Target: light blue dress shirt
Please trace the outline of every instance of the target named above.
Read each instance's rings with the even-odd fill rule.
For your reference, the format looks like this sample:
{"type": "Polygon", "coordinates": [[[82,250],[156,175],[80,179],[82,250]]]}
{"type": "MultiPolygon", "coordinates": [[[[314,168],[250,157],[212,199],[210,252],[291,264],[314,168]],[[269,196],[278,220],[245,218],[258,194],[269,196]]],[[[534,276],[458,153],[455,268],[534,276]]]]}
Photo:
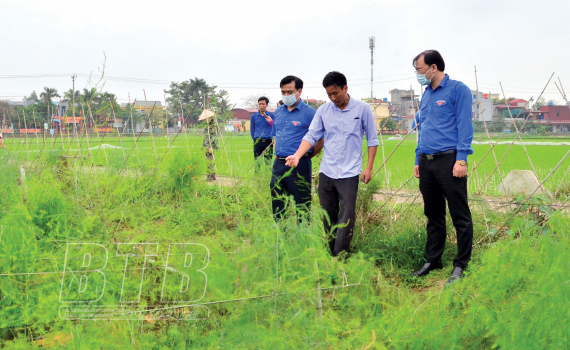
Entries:
{"type": "Polygon", "coordinates": [[[366,103],[355,99],[349,96],[349,102],[343,111],[333,103],[329,102],[319,107],[307,132],[303,139],[312,145],[324,136],[325,140],[323,160],[320,165],[320,172],[333,179],[340,179],[353,177],[362,173],[362,148],[363,134],[366,133],[367,147],[378,146],[379,144],[372,108],[366,103]]]}

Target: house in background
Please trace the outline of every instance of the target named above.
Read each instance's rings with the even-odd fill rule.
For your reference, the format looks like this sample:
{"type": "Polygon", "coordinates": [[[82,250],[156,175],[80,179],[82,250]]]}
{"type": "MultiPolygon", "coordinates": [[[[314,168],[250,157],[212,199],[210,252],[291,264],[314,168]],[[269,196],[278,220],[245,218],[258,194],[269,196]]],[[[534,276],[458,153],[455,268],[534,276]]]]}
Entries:
{"type": "Polygon", "coordinates": [[[413,116],[418,109],[420,105],[419,96],[414,94],[414,90],[405,90],[393,89],[389,91],[390,95],[390,110],[394,110],[396,107],[396,110],[393,115],[396,117],[405,116],[413,116]]]}
{"type": "Polygon", "coordinates": [[[380,130],[382,124],[386,118],[390,117],[390,105],[386,98],[382,99],[383,100],[377,99],[364,98],[362,101],[367,103],[372,109],[377,130],[380,130]]]}
{"type": "Polygon", "coordinates": [[[511,108],[515,107],[519,107],[526,108],[524,107],[528,106],[528,101],[527,101],[523,99],[516,99],[509,101],[508,104],[511,108]]]}
{"type": "MultiPolygon", "coordinates": [[[[159,118],[160,121],[158,125],[154,125],[153,124],[154,133],[159,131],[155,128],[158,126],[159,129],[167,126],[167,121],[165,117],[165,108],[160,101],[145,101],[135,100],[132,104],[133,113],[137,113],[142,116],[150,116],[151,112],[152,112],[153,119],[159,118]]],[[[135,132],[148,132],[149,130],[147,124],[148,120],[143,120],[136,125],[135,132]],[[143,130],[141,129],[146,128],[143,130]]],[[[121,108],[130,108],[128,103],[121,103],[121,108]]],[[[122,127],[122,120],[120,127],[122,127]]]]}
{"type": "Polygon", "coordinates": [[[506,104],[497,104],[493,106],[494,110],[493,115],[498,116],[505,117],[510,119],[511,114],[513,118],[525,119],[530,113],[528,101],[521,99],[515,99],[510,101],[506,104]]]}
{"type": "Polygon", "coordinates": [[[532,119],[533,123],[552,127],[553,132],[557,133],[562,132],[570,132],[570,110],[569,106],[562,105],[564,106],[546,105],[548,106],[543,106],[537,111],[532,112],[532,119]]]}
{"type": "MultiPolygon", "coordinates": [[[[233,108],[232,111],[233,117],[229,122],[228,120],[228,125],[233,125],[237,127],[238,124],[237,121],[241,121],[241,127],[239,131],[250,131],[250,122],[251,116],[259,110],[255,108],[233,108]]],[[[275,112],[275,108],[267,108],[267,111],[271,112],[275,112]]]]}

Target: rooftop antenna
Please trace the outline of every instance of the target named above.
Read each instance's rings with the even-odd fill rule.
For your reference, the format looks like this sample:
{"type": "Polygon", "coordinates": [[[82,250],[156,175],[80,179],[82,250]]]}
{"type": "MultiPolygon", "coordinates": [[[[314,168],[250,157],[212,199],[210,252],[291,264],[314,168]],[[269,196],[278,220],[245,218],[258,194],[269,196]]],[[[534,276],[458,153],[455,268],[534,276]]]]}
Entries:
{"type": "Polygon", "coordinates": [[[371,53],[371,102],[373,102],[374,101],[373,96],[373,65],[374,61],[373,59],[375,44],[375,36],[374,38],[373,36],[369,38],[369,46],[371,53]]]}

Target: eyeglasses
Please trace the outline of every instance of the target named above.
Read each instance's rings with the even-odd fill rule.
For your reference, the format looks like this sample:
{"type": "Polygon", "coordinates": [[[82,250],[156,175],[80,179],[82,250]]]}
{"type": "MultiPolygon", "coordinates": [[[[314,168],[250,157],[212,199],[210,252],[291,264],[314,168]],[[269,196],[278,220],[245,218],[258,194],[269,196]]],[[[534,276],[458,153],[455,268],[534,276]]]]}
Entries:
{"type": "Polygon", "coordinates": [[[420,68],[416,68],[415,73],[418,74],[422,74],[422,71],[427,68],[428,68],[429,70],[430,66],[425,66],[427,67],[420,68]]]}

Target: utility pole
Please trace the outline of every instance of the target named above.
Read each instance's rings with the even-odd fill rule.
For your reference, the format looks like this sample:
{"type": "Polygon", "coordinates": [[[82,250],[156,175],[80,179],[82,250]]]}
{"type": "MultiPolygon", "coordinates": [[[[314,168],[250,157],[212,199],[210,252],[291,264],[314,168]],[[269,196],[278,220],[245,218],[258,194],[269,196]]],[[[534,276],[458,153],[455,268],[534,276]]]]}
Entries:
{"type": "Polygon", "coordinates": [[[77,76],[76,74],[75,74],[71,77],[73,82],[72,89],[72,108],[73,118],[73,122],[74,138],[76,135],[76,128],[75,109],[75,80],[77,76]]]}
{"type": "Polygon", "coordinates": [[[476,66],[474,66],[476,82],[477,87],[476,90],[476,104],[475,117],[476,115],[478,120],[479,118],[479,113],[480,107],[479,94],[477,78],[477,73],[476,66]]]}
{"type": "Polygon", "coordinates": [[[375,45],[375,37],[370,37],[369,40],[369,46],[371,53],[371,103],[375,102],[374,101],[373,92],[373,64],[374,62],[373,58],[375,45]]]}

